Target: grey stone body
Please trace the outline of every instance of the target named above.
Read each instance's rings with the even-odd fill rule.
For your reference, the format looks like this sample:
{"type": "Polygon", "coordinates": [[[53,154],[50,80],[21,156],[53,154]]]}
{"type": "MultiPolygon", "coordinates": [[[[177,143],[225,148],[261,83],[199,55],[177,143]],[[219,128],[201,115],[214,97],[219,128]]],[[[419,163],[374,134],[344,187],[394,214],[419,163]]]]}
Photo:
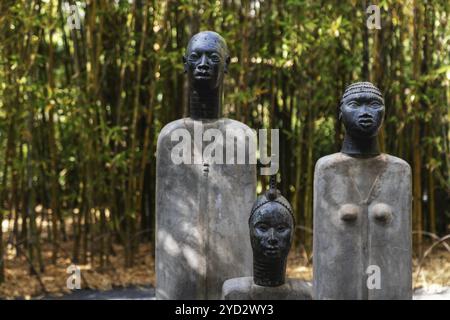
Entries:
{"type": "Polygon", "coordinates": [[[409,165],[401,159],[385,154],[368,158],[355,158],[342,153],[337,153],[321,158],[316,164],[314,178],[314,235],[313,250],[314,280],[313,285],[314,299],[412,299],[412,279],[411,262],[412,258],[411,239],[411,170],[409,165]],[[370,265],[379,266],[381,275],[381,289],[368,289],[366,269],[370,265]]]}
{"type": "Polygon", "coordinates": [[[230,279],[224,282],[222,292],[222,299],[227,300],[312,300],[312,287],[310,283],[297,279],[286,279],[286,282],[282,286],[272,287],[261,286],[254,284],[253,277],[242,277],[230,279]]]}
{"type": "MultiPolygon", "coordinates": [[[[178,141],[171,142],[171,133],[175,130],[181,128],[187,129],[194,138],[194,123],[202,123],[200,121],[185,118],[170,123],[163,128],[158,138],[157,153],[156,208],[156,299],[220,299],[222,284],[226,279],[243,275],[252,275],[252,255],[251,246],[248,240],[248,216],[256,196],[256,164],[213,164],[207,159],[203,159],[203,163],[210,163],[209,168],[202,164],[174,164],[171,160],[171,150],[178,141]]],[[[204,130],[215,128],[222,132],[225,146],[225,130],[249,129],[245,124],[229,119],[203,121],[204,130]]],[[[192,153],[199,152],[200,147],[192,142],[192,153]]],[[[237,143],[243,143],[241,135],[237,143]]],[[[203,149],[209,144],[203,141],[203,149]]],[[[225,159],[225,147],[223,153],[225,159]]]]}

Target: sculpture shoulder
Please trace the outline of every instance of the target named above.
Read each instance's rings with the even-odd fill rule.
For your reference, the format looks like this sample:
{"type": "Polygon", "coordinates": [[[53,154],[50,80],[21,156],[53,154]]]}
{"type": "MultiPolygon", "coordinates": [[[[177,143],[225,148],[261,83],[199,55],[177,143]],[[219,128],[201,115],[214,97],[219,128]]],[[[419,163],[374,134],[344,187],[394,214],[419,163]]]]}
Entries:
{"type": "Polygon", "coordinates": [[[237,277],[239,278],[234,278],[226,280],[223,284],[223,290],[226,291],[239,290],[246,289],[250,288],[253,282],[253,277],[237,277]]]}
{"type": "Polygon", "coordinates": [[[409,167],[410,169],[410,165],[404,160],[395,156],[394,156],[387,154],[383,154],[383,155],[388,163],[395,165],[405,167],[409,167]]]}
{"type": "Polygon", "coordinates": [[[383,154],[387,163],[388,163],[389,167],[395,170],[400,170],[404,172],[406,174],[411,175],[411,168],[409,164],[409,163],[402,159],[388,154],[383,154]]]}
{"type": "Polygon", "coordinates": [[[164,139],[168,137],[170,138],[170,134],[177,129],[187,128],[185,124],[186,118],[183,118],[171,122],[165,125],[161,130],[158,136],[158,145],[164,139]]]}
{"type": "Polygon", "coordinates": [[[341,163],[351,161],[351,157],[339,152],[340,153],[336,153],[329,155],[325,156],[319,159],[316,163],[315,167],[315,171],[320,171],[328,169],[333,167],[341,163]]]}
{"type": "Polygon", "coordinates": [[[223,119],[219,119],[224,122],[224,127],[227,129],[236,129],[247,130],[251,129],[250,127],[243,123],[239,121],[231,119],[225,118],[221,118],[223,119]]]}
{"type": "Polygon", "coordinates": [[[376,162],[382,159],[388,163],[388,167],[394,170],[403,170],[407,173],[410,173],[411,169],[408,163],[402,159],[391,155],[385,154],[372,158],[364,159],[360,159],[352,157],[343,153],[338,152],[340,153],[336,153],[322,157],[317,161],[315,169],[317,171],[321,171],[340,166],[344,166],[353,165],[359,161],[363,161],[368,164],[376,162]]]}
{"type": "Polygon", "coordinates": [[[227,299],[233,299],[237,297],[235,296],[248,295],[249,292],[253,282],[253,278],[251,277],[241,277],[237,278],[234,278],[227,280],[223,283],[222,292],[223,298],[227,299]]]}

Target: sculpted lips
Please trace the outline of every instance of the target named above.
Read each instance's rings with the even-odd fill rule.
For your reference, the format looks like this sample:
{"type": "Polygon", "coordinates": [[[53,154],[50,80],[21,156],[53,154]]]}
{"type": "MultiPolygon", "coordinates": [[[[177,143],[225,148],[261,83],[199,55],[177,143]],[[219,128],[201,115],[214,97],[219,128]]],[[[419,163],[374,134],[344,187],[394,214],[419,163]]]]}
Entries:
{"type": "Polygon", "coordinates": [[[361,126],[365,128],[368,127],[372,126],[374,123],[374,121],[372,117],[370,116],[361,116],[360,118],[359,116],[358,122],[361,126]]]}
{"type": "Polygon", "coordinates": [[[197,71],[194,75],[196,79],[210,79],[211,77],[210,73],[209,72],[205,72],[197,71]]]}

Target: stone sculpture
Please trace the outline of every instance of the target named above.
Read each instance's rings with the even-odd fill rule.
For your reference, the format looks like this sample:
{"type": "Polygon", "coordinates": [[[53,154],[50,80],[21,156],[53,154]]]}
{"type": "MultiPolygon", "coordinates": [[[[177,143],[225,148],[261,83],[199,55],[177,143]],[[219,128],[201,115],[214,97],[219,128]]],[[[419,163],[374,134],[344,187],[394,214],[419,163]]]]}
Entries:
{"type": "Polygon", "coordinates": [[[255,138],[251,130],[244,124],[233,120],[220,117],[224,75],[227,71],[230,58],[225,40],[216,32],[206,31],[194,35],[188,44],[186,56],[183,58],[189,84],[189,117],[169,123],[160,132],[157,145],[156,212],[156,299],[220,299],[222,283],[227,279],[241,275],[251,275],[251,247],[247,240],[248,228],[245,221],[255,199],[256,187],[256,166],[247,160],[251,155],[246,142],[255,138]],[[239,161],[234,151],[244,145],[246,161],[239,161]],[[186,142],[186,138],[193,138],[183,148],[179,148],[180,142],[186,142]],[[227,144],[224,139],[218,139],[217,136],[225,136],[227,144]],[[211,145],[203,142],[214,142],[214,149],[211,145]],[[221,161],[225,155],[227,161],[221,161]]]}
{"type": "Polygon", "coordinates": [[[340,117],[346,129],[345,137],[341,152],[320,158],[316,164],[314,176],[314,225],[313,260],[314,278],[313,285],[314,299],[412,299],[412,287],[411,262],[412,257],[411,240],[411,168],[404,160],[379,152],[377,135],[384,119],[385,109],[383,97],[379,89],[369,82],[358,82],[347,87],[340,103],[340,117]]]}

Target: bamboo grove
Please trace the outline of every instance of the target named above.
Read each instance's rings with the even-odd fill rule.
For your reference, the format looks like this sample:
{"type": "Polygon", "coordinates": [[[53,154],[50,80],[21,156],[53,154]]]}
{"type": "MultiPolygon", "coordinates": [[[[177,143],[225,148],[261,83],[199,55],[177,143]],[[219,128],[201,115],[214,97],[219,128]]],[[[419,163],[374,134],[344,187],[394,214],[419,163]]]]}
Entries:
{"type": "MultiPolygon", "coordinates": [[[[450,29],[449,23],[450,3],[446,0],[374,1],[381,7],[381,29],[369,30],[366,25],[368,1],[256,0],[115,0],[64,1],[60,0],[2,0],[0,4],[0,170],[0,283],[4,274],[3,257],[7,248],[14,248],[17,255],[26,255],[32,273],[43,272],[42,246],[51,246],[52,262],[61,254],[69,254],[74,263],[106,266],[113,249],[112,243],[123,245],[126,255],[125,264],[132,267],[135,250],[144,241],[153,242],[154,229],[155,149],[158,133],[165,124],[187,114],[186,81],[183,71],[182,56],[190,36],[201,30],[215,30],[224,36],[231,51],[232,61],[225,85],[224,115],[241,121],[253,128],[280,128],[280,186],[293,205],[297,221],[296,248],[310,254],[312,238],[312,187],[314,164],[319,157],[339,150],[344,131],[338,119],[338,102],[345,86],[354,81],[370,80],[385,93],[387,115],[380,139],[382,150],[407,160],[413,169],[413,228],[416,253],[420,254],[427,238],[449,234],[450,212],[450,29]],[[68,26],[68,5],[77,5],[80,18],[79,29],[68,26]],[[62,252],[60,243],[73,241],[71,253],[62,252]]],[[[268,182],[260,177],[259,192],[268,182]]]]}

